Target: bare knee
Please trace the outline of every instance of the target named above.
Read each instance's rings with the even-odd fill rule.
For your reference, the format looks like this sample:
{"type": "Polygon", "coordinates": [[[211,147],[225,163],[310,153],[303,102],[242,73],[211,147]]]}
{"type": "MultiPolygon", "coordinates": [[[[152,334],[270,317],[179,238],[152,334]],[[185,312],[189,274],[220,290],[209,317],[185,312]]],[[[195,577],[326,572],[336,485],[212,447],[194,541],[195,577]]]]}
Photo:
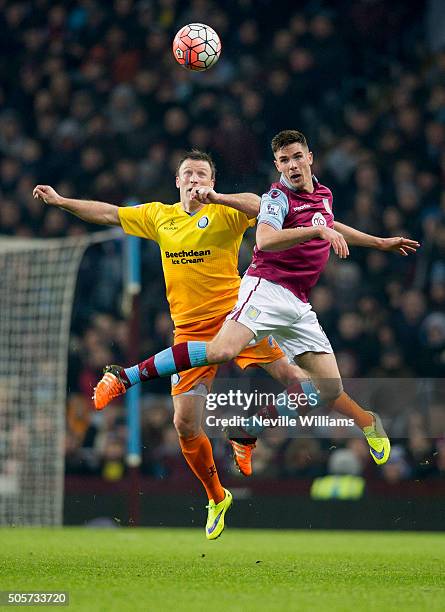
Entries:
{"type": "Polygon", "coordinates": [[[207,344],[207,357],[208,363],[213,364],[225,363],[236,357],[253,338],[254,334],[249,328],[233,320],[227,320],[214,339],[207,344]]]}
{"type": "Polygon", "coordinates": [[[226,345],[224,346],[217,342],[212,341],[207,344],[207,358],[209,363],[223,363],[227,362],[236,357],[238,353],[231,347],[226,345]]]}
{"type": "Polygon", "coordinates": [[[320,397],[321,403],[329,405],[336,401],[343,392],[343,386],[342,381],[339,377],[339,379],[327,379],[322,381],[318,383],[320,397]]]}
{"type": "Polygon", "coordinates": [[[284,385],[288,388],[291,388],[295,385],[300,385],[302,381],[309,379],[308,373],[301,368],[293,364],[288,363],[287,359],[284,358],[283,360],[279,360],[280,364],[277,370],[277,375],[276,377],[280,383],[284,385]]]}
{"type": "MultiPolygon", "coordinates": [[[[205,395],[188,393],[185,393],[174,396],[173,400],[174,408],[174,415],[173,420],[174,426],[178,434],[182,438],[189,438],[197,436],[201,430],[201,423],[206,400],[205,395]]],[[[199,392],[200,383],[193,388],[195,392],[199,392]]]]}
{"type": "Polygon", "coordinates": [[[179,436],[183,438],[190,438],[195,436],[199,434],[201,426],[200,420],[196,414],[196,417],[189,415],[183,415],[175,412],[173,420],[174,426],[179,436]]]}

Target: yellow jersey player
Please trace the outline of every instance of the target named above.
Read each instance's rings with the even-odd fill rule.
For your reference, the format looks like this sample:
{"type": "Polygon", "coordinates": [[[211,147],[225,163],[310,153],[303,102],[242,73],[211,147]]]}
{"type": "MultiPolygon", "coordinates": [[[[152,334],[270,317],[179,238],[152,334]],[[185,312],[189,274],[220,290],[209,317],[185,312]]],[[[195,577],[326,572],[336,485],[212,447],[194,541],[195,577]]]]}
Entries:
{"type": "MultiPolygon", "coordinates": [[[[233,358],[250,345],[273,335],[290,359],[299,365],[297,379],[307,388],[318,406],[337,411],[361,429],[368,443],[372,458],[378,464],[386,463],[390,454],[390,442],[378,415],[361,407],[344,391],[332,348],[317,319],[308,300],[310,290],[316,283],[327,261],[331,247],[341,259],[349,255],[348,244],[398,253],[405,256],[416,251],[419,246],[417,241],[402,237],[381,238],[360,232],[334,220],[332,209],[332,195],[329,189],[320,184],[311,172],[312,156],[304,136],[295,130],[288,130],[277,135],[272,142],[276,168],[281,172],[280,181],[274,183],[267,194],[263,195],[258,219],[257,242],[252,263],[241,284],[237,303],[218,334],[211,342],[185,341],[147,358],[139,364],[109,372],[97,384],[98,396],[112,398],[132,385],[162,376],[173,375],[190,368],[223,363],[233,358]]],[[[256,435],[260,431],[247,419],[248,423],[242,427],[247,434],[256,435]]],[[[264,409],[270,414],[281,411],[278,405],[264,409]]],[[[298,404],[298,414],[309,411],[298,404]]]]}
{"type": "MultiPolygon", "coordinates": [[[[191,151],[181,159],[177,169],[176,185],[180,193],[180,201],[173,205],[154,202],[132,207],[119,207],[108,203],[64,198],[49,185],[36,185],[33,196],[42,199],[46,204],[60,207],[90,223],[121,226],[126,233],[156,241],[160,246],[168,301],[175,328],[175,344],[183,345],[191,341],[205,342],[211,340],[221,328],[228,314],[236,304],[240,282],[237,266],[239,250],[243,234],[249,226],[254,225],[259,208],[259,197],[253,194],[221,194],[215,192],[215,166],[210,156],[200,151],[191,151]]],[[[174,422],[184,457],[191,469],[203,485],[209,499],[206,537],[213,540],[224,530],[224,517],[233,500],[230,492],[222,487],[214,461],[211,444],[201,427],[206,398],[217,371],[217,365],[206,365],[200,368],[188,369],[172,376],[172,390],[174,410],[174,422]]],[[[296,367],[290,365],[284,354],[272,338],[265,338],[260,342],[248,347],[237,356],[236,361],[243,370],[250,365],[260,365],[286,387],[298,380],[296,367]]],[[[114,397],[125,392],[126,388],[112,365],[105,375],[112,384],[97,389],[94,398],[96,408],[101,409],[114,397]],[[106,392],[100,395],[101,388],[106,392]]],[[[239,469],[246,475],[251,474],[251,455],[254,444],[241,444],[231,441],[234,457],[239,469]]],[[[162,362],[156,365],[162,370],[162,362]]]]}

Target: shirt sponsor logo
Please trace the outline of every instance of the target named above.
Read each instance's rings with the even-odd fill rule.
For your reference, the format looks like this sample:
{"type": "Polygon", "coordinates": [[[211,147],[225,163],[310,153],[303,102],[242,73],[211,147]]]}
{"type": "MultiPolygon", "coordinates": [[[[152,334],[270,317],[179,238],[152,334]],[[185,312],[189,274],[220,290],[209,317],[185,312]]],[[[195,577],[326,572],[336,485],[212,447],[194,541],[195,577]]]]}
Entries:
{"type": "Polygon", "coordinates": [[[293,211],[296,212],[310,208],[311,208],[311,205],[306,203],[304,204],[299,206],[293,207],[293,211]]]}
{"type": "Polygon", "coordinates": [[[323,204],[327,213],[330,214],[332,214],[332,211],[329,204],[329,199],[327,198],[323,198],[323,204]]]}
{"type": "Polygon", "coordinates": [[[188,251],[182,250],[178,252],[174,252],[166,251],[164,252],[166,259],[171,259],[172,265],[183,264],[188,264],[205,263],[205,256],[211,255],[211,249],[196,251],[192,249],[188,251]]]}
{"type": "Polygon", "coordinates": [[[209,223],[209,220],[207,216],[204,216],[200,218],[197,224],[198,228],[203,229],[207,227],[209,223]]]}
{"type": "Polygon", "coordinates": [[[318,212],[313,215],[311,222],[313,226],[326,226],[327,224],[326,220],[323,215],[322,213],[318,212]]]}

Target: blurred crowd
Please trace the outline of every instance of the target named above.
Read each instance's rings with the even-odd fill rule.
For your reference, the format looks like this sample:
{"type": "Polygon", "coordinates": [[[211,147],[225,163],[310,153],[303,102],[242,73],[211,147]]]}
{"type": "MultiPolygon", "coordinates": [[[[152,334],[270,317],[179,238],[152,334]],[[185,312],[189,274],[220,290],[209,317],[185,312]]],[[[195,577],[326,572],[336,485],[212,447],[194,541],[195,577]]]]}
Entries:
{"type": "MultiPolygon", "coordinates": [[[[277,130],[295,128],[305,132],[315,156],[314,174],[333,190],[335,218],[361,230],[383,236],[408,235],[423,244],[417,255],[405,258],[376,251],[352,249],[349,261],[331,261],[311,301],[334,347],[343,377],[441,377],[445,367],[445,49],[426,26],[435,17],[426,3],[376,0],[283,3],[283,11],[271,0],[228,0],[222,4],[208,0],[79,0],[64,2],[45,0],[0,0],[0,234],[49,238],[90,232],[96,229],[57,209],[47,209],[31,197],[35,183],[51,183],[62,195],[114,202],[178,201],[173,177],[178,159],[191,146],[211,151],[217,164],[217,190],[265,192],[275,176],[269,142],[277,130]],[[177,65],[171,53],[171,40],[179,27],[190,22],[208,23],[221,35],[223,50],[219,63],[207,73],[190,73],[177,65]]],[[[77,288],[70,348],[67,469],[115,475],[122,473],[126,434],[125,415],[119,403],[99,416],[91,414],[88,398],[105,362],[126,362],[134,343],[122,307],[122,243],[112,241],[91,248],[83,261],[77,288]]],[[[143,245],[143,287],[139,354],[148,355],[172,343],[172,326],[166,302],[157,246],[148,242],[143,245]]],[[[170,463],[180,460],[169,401],[144,394],[144,471],[157,476],[168,473],[170,463]]],[[[315,440],[279,442],[260,442],[256,461],[266,463],[265,474],[303,475],[327,471],[332,452],[315,440]]],[[[409,441],[393,454],[400,459],[400,474],[416,478],[421,456],[433,455],[434,473],[444,473],[444,440],[429,440],[421,422],[408,427],[409,441]]],[[[247,268],[254,239],[252,231],[241,249],[240,272],[247,268]]],[[[341,446],[360,459],[367,449],[356,441],[341,446]]],[[[168,393],[167,381],[162,381],[144,391],[168,393]]],[[[223,443],[217,443],[216,456],[226,457],[223,443]]]]}
{"type": "MultiPolygon", "coordinates": [[[[435,401],[420,392],[424,404],[396,415],[384,410],[380,413],[389,427],[392,444],[391,458],[385,466],[376,466],[369,456],[369,447],[359,430],[339,427],[311,428],[298,438],[291,428],[267,428],[257,441],[253,457],[253,479],[288,478],[311,479],[327,475],[343,476],[348,475],[359,476],[369,480],[383,480],[391,485],[410,480],[445,478],[445,416],[443,408],[445,389],[442,383],[435,390],[435,401]]],[[[80,393],[72,393],[68,408],[68,423],[66,443],[66,470],[68,474],[99,475],[110,481],[120,480],[126,473],[125,461],[127,432],[125,404],[117,399],[102,413],[93,413],[89,399],[80,393]]],[[[143,395],[142,406],[142,437],[143,443],[141,473],[160,480],[187,471],[178,443],[177,435],[172,422],[173,411],[170,398],[166,395],[143,395]]],[[[213,429],[209,433],[218,436],[212,438],[214,457],[220,473],[237,477],[245,484],[244,478],[235,469],[227,442],[220,432],[213,429]]]]}

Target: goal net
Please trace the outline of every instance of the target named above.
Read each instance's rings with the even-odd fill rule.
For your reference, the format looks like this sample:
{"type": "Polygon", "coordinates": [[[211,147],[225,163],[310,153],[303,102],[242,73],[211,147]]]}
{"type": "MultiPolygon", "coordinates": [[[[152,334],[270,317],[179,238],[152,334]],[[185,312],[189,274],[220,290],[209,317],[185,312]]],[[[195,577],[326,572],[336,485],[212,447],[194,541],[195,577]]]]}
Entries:
{"type": "Polygon", "coordinates": [[[67,360],[72,304],[79,266],[86,248],[93,242],[100,242],[117,236],[112,229],[81,237],[44,240],[28,240],[0,237],[0,525],[58,525],[62,524],[64,477],[64,448],[66,401],[67,360]]]}

